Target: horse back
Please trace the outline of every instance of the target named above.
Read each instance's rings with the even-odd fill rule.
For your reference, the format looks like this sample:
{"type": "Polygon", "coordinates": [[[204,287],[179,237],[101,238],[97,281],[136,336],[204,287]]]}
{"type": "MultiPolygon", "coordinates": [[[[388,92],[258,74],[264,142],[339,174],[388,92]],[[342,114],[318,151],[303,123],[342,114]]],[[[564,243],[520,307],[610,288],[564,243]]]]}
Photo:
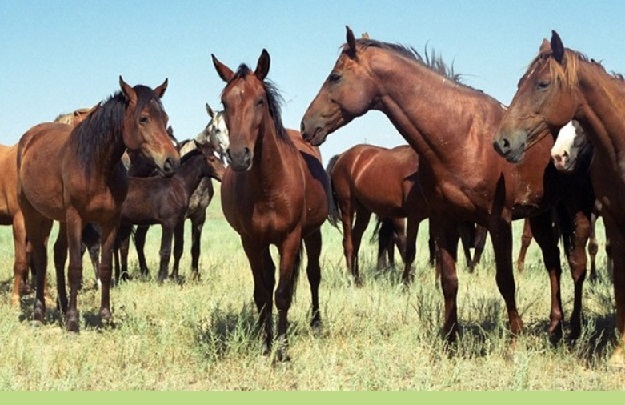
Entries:
{"type": "Polygon", "coordinates": [[[423,205],[420,201],[412,201],[416,198],[422,198],[422,192],[416,192],[415,187],[419,187],[416,178],[418,170],[418,155],[410,146],[404,145],[389,149],[377,146],[361,144],[353,147],[344,152],[338,159],[331,173],[332,184],[336,194],[340,198],[348,198],[359,203],[369,210],[383,216],[406,216],[408,211],[414,210],[423,205]]]}

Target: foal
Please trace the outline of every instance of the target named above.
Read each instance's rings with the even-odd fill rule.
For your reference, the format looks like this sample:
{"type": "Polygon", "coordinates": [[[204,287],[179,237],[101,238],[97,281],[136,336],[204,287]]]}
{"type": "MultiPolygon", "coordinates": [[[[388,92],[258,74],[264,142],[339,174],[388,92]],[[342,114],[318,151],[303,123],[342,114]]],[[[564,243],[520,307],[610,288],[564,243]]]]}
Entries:
{"type": "MultiPolygon", "coordinates": [[[[161,248],[160,253],[161,258],[158,276],[159,281],[163,281],[167,276],[171,252],[172,239],[174,232],[182,233],[190,196],[204,178],[215,178],[220,182],[226,167],[215,157],[213,145],[208,143],[203,145],[197,144],[198,149],[185,155],[181,159],[181,165],[174,175],[168,178],[158,177],[139,178],[133,177],[129,178],[129,184],[127,196],[122,205],[121,220],[116,243],[116,258],[119,245],[130,237],[133,225],[146,225],[161,224],[162,228],[161,248]]],[[[122,250],[121,265],[121,273],[116,259],[115,277],[119,279],[120,274],[127,273],[127,251],[122,250]]]]}

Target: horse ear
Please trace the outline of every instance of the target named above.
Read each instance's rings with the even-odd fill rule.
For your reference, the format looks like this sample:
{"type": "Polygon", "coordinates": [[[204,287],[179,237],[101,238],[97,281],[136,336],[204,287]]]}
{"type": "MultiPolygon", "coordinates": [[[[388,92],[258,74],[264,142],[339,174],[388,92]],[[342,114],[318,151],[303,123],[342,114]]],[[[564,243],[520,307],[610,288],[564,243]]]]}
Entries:
{"type": "Polygon", "coordinates": [[[234,76],[234,72],[229,68],[219,61],[214,55],[215,54],[211,54],[212,60],[215,68],[219,76],[224,82],[229,83],[232,79],[234,76]]]}
{"type": "Polygon", "coordinates": [[[154,89],[154,91],[160,99],[161,98],[162,98],[167,88],[168,84],[168,79],[166,78],[164,82],[159,86],[154,89]]]}
{"type": "Polygon", "coordinates": [[[564,46],[560,37],[555,30],[552,30],[551,44],[551,48],[553,53],[553,55],[556,61],[561,64],[563,60],[564,56],[564,46]]]}
{"type": "Polygon", "coordinates": [[[269,71],[270,67],[270,56],[266,49],[263,49],[257,63],[257,66],[254,72],[255,76],[261,81],[265,79],[269,71]]]}
{"type": "Polygon", "coordinates": [[[356,40],[353,32],[349,26],[346,26],[346,39],[348,47],[347,52],[348,50],[348,55],[353,58],[355,58],[356,54],[356,40]]]}
{"type": "Polygon", "coordinates": [[[206,110],[208,114],[211,118],[214,118],[215,114],[214,112],[208,103],[206,103],[206,110]]]}
{"type": "Polygon", "coordinates": [[[541,55],[551,53],[551,43],[545,38],[543,38],[543,40],[539,49],[539,54],[541,55]]]}
{"type": "Polygon", "coordinates": [[[137,102],[137,97],[136,93],[133,88],[124,81],[121,75],[119,77],[119,81],[122,92],[129,104],[136,104],[137,102]]]}

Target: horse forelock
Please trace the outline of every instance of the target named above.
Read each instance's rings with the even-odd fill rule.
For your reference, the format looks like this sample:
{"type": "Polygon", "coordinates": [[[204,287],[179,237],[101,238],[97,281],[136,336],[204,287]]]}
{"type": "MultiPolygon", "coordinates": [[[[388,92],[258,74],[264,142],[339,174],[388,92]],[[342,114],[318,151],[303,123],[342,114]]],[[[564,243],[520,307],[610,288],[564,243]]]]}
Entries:
{"type": "MultiPolygon", "coordinates": [[[[274,123],[274,125],[278,138],[290,143],[290,139],[287,134],[282,122],[281,111],[281,107],[284,101],[275,84],[269,79],[265,78],[265,80],[261,82],[266,95],[269,113],[274,123]]],[[[222,92],[222,96],[227,89],[236,81],[240,79],[244,79],[248,75],[253,73],[251,69],[245,64],[240,64],[234,76],[226,86],[222,92]]]]}

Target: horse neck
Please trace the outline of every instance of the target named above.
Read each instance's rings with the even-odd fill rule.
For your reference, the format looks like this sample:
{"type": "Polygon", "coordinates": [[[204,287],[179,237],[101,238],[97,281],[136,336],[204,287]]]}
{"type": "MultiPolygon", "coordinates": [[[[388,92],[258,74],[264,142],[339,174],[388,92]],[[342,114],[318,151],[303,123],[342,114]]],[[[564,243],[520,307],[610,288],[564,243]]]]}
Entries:
{"type": "Polygon", "coordinates": [[[273,121],[267,113],[261,124],[254,150],[254,161],[251,169],[252,175],[250,178],[253,187],[258,186],[264,190],[276,188],[280,188],[283,184],[284,176],[287,172],[291,171],[295,168],[288,166],[287,162],[291,160],[284,158],[288,153],[296,149],[294,145],[285,133],[286,139],[282,139],[279,137],[273,121]]]}
{"type": "Polygon", "coordinates": [[[620,161],[621,157],[625,152],[625,122],[623,118],[625,111],[622,104],[615,100],[625,100],[625,82],[609,75],[603,69],[588,62],[580,62],[578,69],[579,90],[582,98],[581,109],[581,123],[586,126],[590,126],[591,131],[586,131],[597,153],[604,157],[603,162],[612,164],[625,180],[625,162],[620,161]]]}
{"type": "Polygon", "coordinates": [[[460,85],[417,62],[400,57],[394,57],[394,63],[372,64],[372,70],[381,85],[381,109],[417,153],[432,164],[458,164],[462,161],[472,165],[471,157],[477,158],[486,147],[492,149],[490,136],[504,113],[504,107],[494,99],[478,91],[460,85]],[[454,151],[464,154],[465,159],[455,159],[454,151]]]}
{"type": "Polygon", "coordinates": [[[209,170],[203,156],[199,154],[190,158],[183,163],[177,171],[174,177],[179,179],[184,184],[184,188],[188,196],[189,196],[193,193],[200,183],[202,179],[208,177],[209,170]]]}

